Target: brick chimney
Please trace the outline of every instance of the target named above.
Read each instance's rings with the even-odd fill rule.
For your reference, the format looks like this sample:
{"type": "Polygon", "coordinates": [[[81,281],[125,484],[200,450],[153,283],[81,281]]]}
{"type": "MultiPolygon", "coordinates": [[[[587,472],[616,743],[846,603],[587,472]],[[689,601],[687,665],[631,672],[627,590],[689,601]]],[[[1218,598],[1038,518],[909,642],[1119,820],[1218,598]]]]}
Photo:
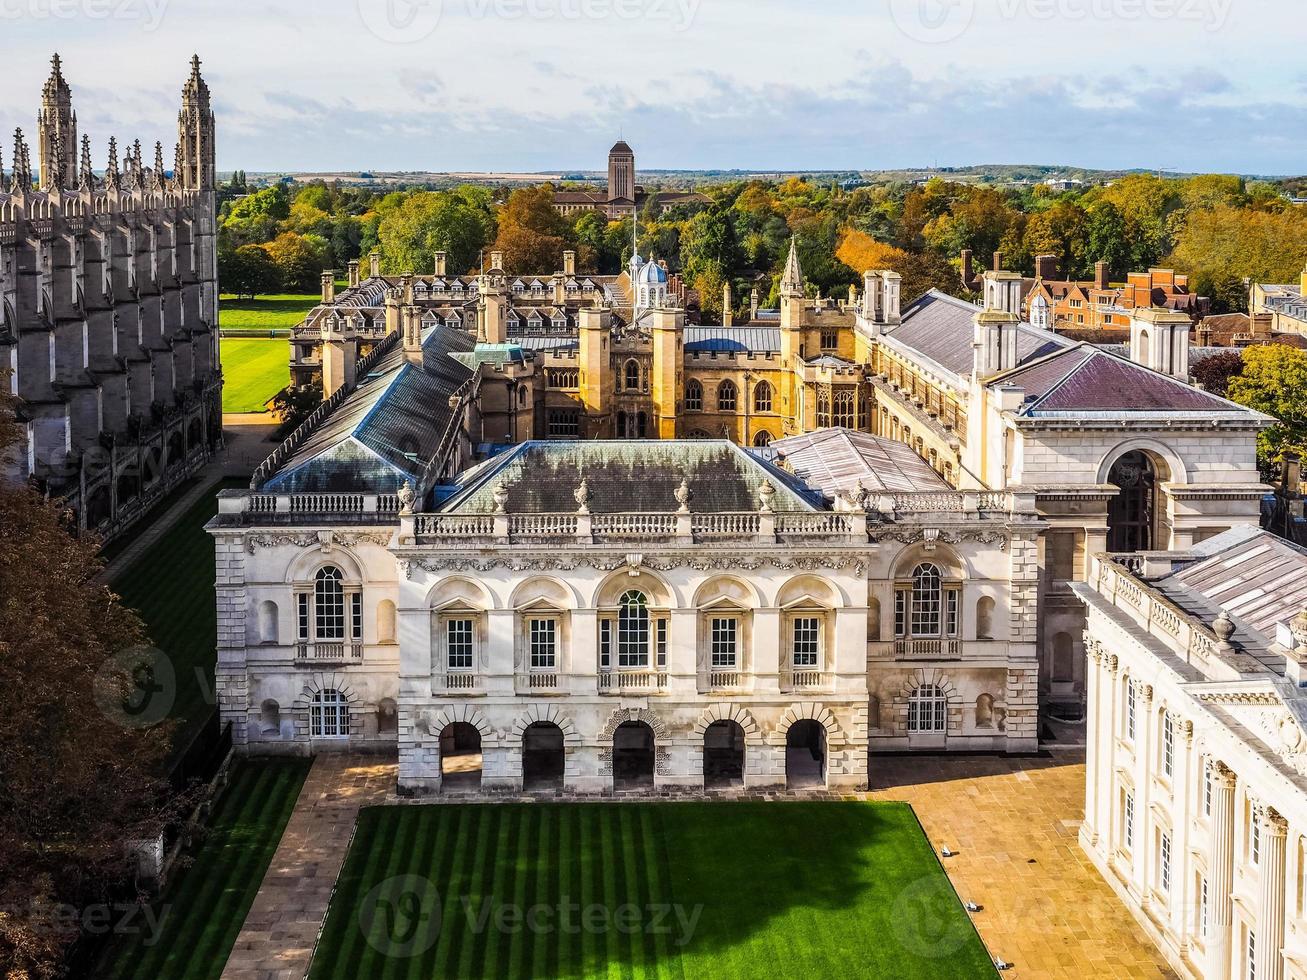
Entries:
{"type": "Polygon", "coordinates": [[[565,276],[574,276],[576,273],[576,252],[572,250],[566,250],[563,254],[563,271],[565,276]]]}
{"type": "Polygon", "coordinates": [[[335,270],[324,270],[321,274],[321,303],[326,304],[333,303],[335,298],[335,270]]]}
{"type": "Polygon", "coordinates": [[[992,271],[997,272],[1003,271],[1003,255],[1002,251],[995,251],[993,254],[993,262],[992,271]]]}
{"type": "Polygon", "coordinates": [[[1105,261],[1099,261],[1095,263],[1094,272],[1094,287],[1098,290],[1106,290],[1109,286],[1109,264],[1105,261]]]}
{"type": "Polygon", "coordinates": [[[444,251],[437,251],[434,255],[434,275],[442,278],[447,275],[447,253],[444,251]]]}
{"type": "Polygon", "coordinates": [[[965,287],[970,288],[974,280],[973,250],[969,249],[963,249],[961,253],[961,274],[962,282],[965,287]]]}
{"type": "Polygon", "coordinates": [[[375,250],[369,254],[370,270],[370,277],[375,278],[380,276],[380,272],[381,254],[379,250],[375,250]]]}
{"type": "Polygon", "coordinates": [[[1056,280],[1058,277],[1058,258],[1054,255],[1040,255],[1035,258],[1035,277],[1046,281],[1056,280]]]}

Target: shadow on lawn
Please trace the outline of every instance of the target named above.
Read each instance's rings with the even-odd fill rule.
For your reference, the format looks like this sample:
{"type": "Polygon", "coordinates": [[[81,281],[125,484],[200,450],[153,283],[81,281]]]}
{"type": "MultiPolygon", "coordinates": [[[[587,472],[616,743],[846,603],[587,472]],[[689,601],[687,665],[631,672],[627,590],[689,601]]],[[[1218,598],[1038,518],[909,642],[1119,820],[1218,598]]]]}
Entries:
{"type": "Polygon", "coordinates": [[[925,978],[994,977],[991,963],[909,807],[900,804],[819,802],[445,805],[365,809],[310,971],[313,978],[392,975],[584,977],[598,974],[739,977],[825,975],[925,978]]]}

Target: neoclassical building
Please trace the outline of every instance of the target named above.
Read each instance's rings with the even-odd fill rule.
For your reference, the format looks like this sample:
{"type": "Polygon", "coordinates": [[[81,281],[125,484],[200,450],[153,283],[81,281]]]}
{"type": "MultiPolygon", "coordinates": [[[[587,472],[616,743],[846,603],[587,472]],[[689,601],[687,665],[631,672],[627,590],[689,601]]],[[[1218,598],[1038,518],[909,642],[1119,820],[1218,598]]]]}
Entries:
{"type": "Polygon", "coordinates": [[[1181,975],[1216,980],[1299,980],[1307,976],[1307,610],[1307,551],[1261,530],[1237,528],[1188,548],[1127,556],[1095,555],[1087,581],[1075,586],[1087,609],[1086,645],[1089,651],[1088,747],[1085,820],[1080,833],[1081,845],[1181,975]]]}
{"type": "Polygon", "coordinates": [[[104,171],[94,171],[89,138],[79,137],[70,88],[55,55],[38,114],[36,173],[22,131],[15,134],[13,173],[0,172],[0,366],[7,368],[10,391],[16,396],[25,445],[4,464],[7,477],[32,483],[71,506],[79,527],[112,537],[147,510],[151,503],[201,467],[221,441],[221,374],[218,350],[214,122],[209,93],[195,58],[182,91],[173,166],[165,170],[162,145],[156,143],[152,165],[146,162],[139,140],[127,149],[121,164],[112,138],[104,171]]]}

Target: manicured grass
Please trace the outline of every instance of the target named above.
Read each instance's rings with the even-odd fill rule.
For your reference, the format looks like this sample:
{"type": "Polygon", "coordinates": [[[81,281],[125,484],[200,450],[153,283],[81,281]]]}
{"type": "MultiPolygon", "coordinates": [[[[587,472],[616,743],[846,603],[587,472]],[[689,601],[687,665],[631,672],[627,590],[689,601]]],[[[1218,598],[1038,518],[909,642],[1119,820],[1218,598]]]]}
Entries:
{"type": "Polygon", "coordinates": [[[796,978],[856,976],[913,980],[993,978],[996,972],[909,807],[899,804],[852,802],[749,802],[735,803],[448,805],[368,808],[361,816],[310,971],[313,980],[364,977],[631,977],[796,978]]]}
{"type": "Polygon", "coordinates": [[[290,346],[286,339],[257,339],[224,337],[221,341],[221,359],[224,376],[223,413],[255,413],[267,411],[267,402],[290,383],[289,361],[290,346]]]}
{"type": "Polygon", "coordinates": [[[176,873],[149,917],[137,916],[138,923],[159,922],[159,927],[121,938],[107,951],[103,965],[96,975],[111,980],[205,980],[219,977],[288,821],[310,765],[309,760],[293,759],[238,760],[232,772],[230,784],[217,802],[209,828],[188,867],[176,873]]]}
{"type": "Polygon", "coordinates": [[[173,703],[168,715],[181,723],[174,742],[183,747],[214,709],[214,672],[216,641],[215,577],[213,540],[202,527],[217,512],[216,492],[223,487],[241,486],[241,481],[225,481],[213,487],[161,537],[109,583],[126,606],[136,609],[145,621],[152,644],[165,655],[173,670],[173,703]]]}
{"type": "Polygon", "coordinates": [[[253,300],[236,298],[230,295],[220,296],[219,330],[260,331],[281,331],[285,333],[298,324],[310,309],[321,301],[321,294],[270,294],[253,300]]]}

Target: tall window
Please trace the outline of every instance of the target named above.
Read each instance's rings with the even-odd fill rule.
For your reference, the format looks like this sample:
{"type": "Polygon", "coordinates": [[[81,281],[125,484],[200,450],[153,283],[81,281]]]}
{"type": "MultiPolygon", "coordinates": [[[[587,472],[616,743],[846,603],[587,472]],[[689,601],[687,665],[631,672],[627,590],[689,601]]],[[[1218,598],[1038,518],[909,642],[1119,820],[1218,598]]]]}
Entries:
{"type": "Polygon", "coordinates": [[[737,666],[738,619],[730,617],[714,617],[711,621],[711,666],[715,669],[731,669],[737,666]]]}
{"type": "Polygon", "coordinates": [[[1205,816],[1210,816],[1212,811],[1213,785],[1211,767],[1210,763],[1204,766],[1203,799],[1203,811],[1205,816]]]}
{"type": "Polygon", "coordinates": [[[1199,884],[1199,933],[1202,937],[1206,938],[1208,934],[1208,912],[1209,908],[1208,887],[1208,882],[1206,877],[1201,877],[1199,884]]]}
{"type": "Polygon", "coordinates": [[[629,591],[623,595],[619,601],[618,630],[618,668],[643,667],[649,666],[650,619],[646,596],[640,591],[629,591]]]}
{"type": "Polygon", "coordinates": [[[1136,690],[1134,678],[1128,678],[1126,682],[1126,702],[1125,723],[1127,739],[1133,742],[1136,734],[1136,690]]]}
{"type": "Polygon", "coordinates": [[[825,350],[830,350],[837,349],[839,344],[837,328],[826,326],[821,329],[820,336],[821,347],[825,350]]]}
{"type": "Polygon", "coordinates": [[[640,386],[640,368],[638,362],[633,359],[626,362],[624,372],[624,382],[626,390],[639,390],[640,386]]]}
{"type": "Polygon", "coordinates": [[[345,605],[341,571],[333,566],[327,566],[319,570],[315,578],[314,596],[316,640],[343,640],[345,636],[345,605]]]}
{"type": "Polygon", "coordinates": [[[937,565],[927,563],[919,566],[914,570],[911,609],[911,633],[917,636],[930,636],[939,634],[941,627],[942,576],[937,565]]]}
{"type": "Polygon", "coordinates": [[[1133,846],[1134,828],[1134,797],[1132,792],[1127,791],[1124,798],[1123,815],[1123,842],[1127,850],[1131,850],[1133,846]]]}
{"type": "Polygon", "coordinates": [[[446,642],[448,670],[453,672],[473,670],[474,628],[474,621],[470,619],[448,619],[446,623],[446,642]]]}
{"type": "Polygon", "coordinates": [[[530,636],[530,667],[534,670],[552,670],[556,668],[557,659],[556,657],[557,621],[553,619],[531,619],[529,624],[530,636]]]}
{"type": "Polygon", "coordinates": [[[833,424],[837,427],[853,428],[855,419],[855,398],[853,392],[845,390],[837,393],[834,398],[834,415],[833,424]]]}
{"type": "Polygon", "coordinates": [[[947,700],[942,690],[937,685],[925,684],[917,687],[909,697],[908,729],[910,733],[945,733],[947,724],[947,700]]]}
{"type": "Polygon", "coordinates": [[[737,389],[733,382],[728,380],[723,382],[718,386],[717,403],[718,410],[724,412],[734,412],[737,407],[737,389]]]}
{"type": "Polygon", "coordinates": [[[1169,833],[1162,833],[1160,838],[1159,859],[1159,885],[1162,892],[1169,894],[1171,887],[1171,876],[1172,872],[1171,857],[1171,838],[1169,833]]]}
{"type": "Polygon", "coordinates": [[[1162,725],[1162,766],[1164,774],[1169,778],[1174,774],[1174,726],[1169,712],[1163,712],[1161,721],[1162,725]]]}
{"type": "Polygon", "coordinates": [[[580,411],[576,409],[552,409],[548,411],[547,422],[547,432],[550,437],[566,439],[580,437],[580,411]]]}
{"type": "Polygon", "coordinates": [[[831,404],[829,392],[825,390],[820,390],[817,396],[817,404],[816,408],[817,416],[817,428],[826,428],[830,427],[831,421],[831,404]]]}
{"type": "Polygon", "coordinates": [[[770,413],[772,410],[772,403],[773,395],[771,386],[768,382],[762,381],[754,388],[754,410],[758,413],[770,413]]]}
{"type": "Polygon", "coordinates": [[[701,411],[703,407],[703,389],[701,384],[698,380],[692,379],[686,383],[685,392],[685,408],[689,411],[701,411]]]}
{"type": "Polygon", "coordinates": [[[812,668],[818,666],[820,629],[820,620],[816,617],[796,617],[792,622],[792,665],[797,668],[812,668]]]}
{"type": "Polygon", "coordinates": [[[342,693],[334,689],[325,689],[315,693],[310,704],[310,737],[321,738],[333,738],[346,737],[350,734],[349,727],[349,712],[348,703],[342,693]]]}

